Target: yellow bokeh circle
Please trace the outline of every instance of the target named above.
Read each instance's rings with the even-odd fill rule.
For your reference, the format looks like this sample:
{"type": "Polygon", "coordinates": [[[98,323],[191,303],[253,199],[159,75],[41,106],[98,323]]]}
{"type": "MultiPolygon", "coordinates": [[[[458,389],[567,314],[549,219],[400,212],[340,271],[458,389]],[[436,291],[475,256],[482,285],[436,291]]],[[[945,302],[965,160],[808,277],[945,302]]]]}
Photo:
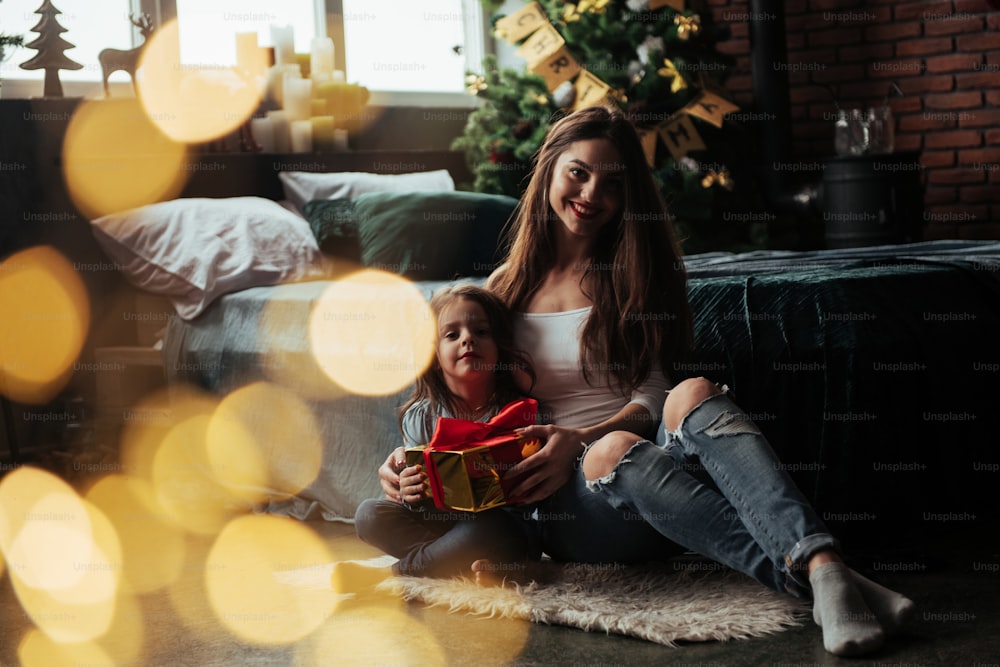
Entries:
{"type": "Polygon", "coordinates": [[[63,144],[63,171],[68,191],[77,207],[91,219],[177,197],[191,172],[185,169],[188,147],[167,137],[150,119],[135,98],[109,100],[85,100],[80,104],[70,121],[63,144]]]}
{"type": "Polygon", "coordinates": [[[367,269],[349,275],[331,284],[318,300],[311,314],[309,326],[310,345],[318,364],[331,379],[349,391],[364,395],[388,395],[404,389],[423,373],[432,361],[436,338],[436,322],[428,302],[414,285],[400,276],[377,270],[367,269]]]}
{"type": "Polygon", "coordinates": [[[0,393],[16,401],[31,404],[44,404],[56,396],[69,379],[86,338],[90,322],[89,301],[83,282],[69,261],[50,246],[35,246],[11,255],[0,263],[0,310],[3,314],[0,323],[0,393]]]}
{"type": "Polygon", "coordinates": [[[264,91],[263,60],[257,64],[259,71],[243,72],[234,67],[216,66],[210,63],[187,64],[181,61],[177,21],[169,21],[153,34],[145,46],[137,68],[137,92],[142,105],[151,121],[165,134],[176,141],[194,143],[209,141],[227,134],[242,125],[257,109],[264,91]]]}

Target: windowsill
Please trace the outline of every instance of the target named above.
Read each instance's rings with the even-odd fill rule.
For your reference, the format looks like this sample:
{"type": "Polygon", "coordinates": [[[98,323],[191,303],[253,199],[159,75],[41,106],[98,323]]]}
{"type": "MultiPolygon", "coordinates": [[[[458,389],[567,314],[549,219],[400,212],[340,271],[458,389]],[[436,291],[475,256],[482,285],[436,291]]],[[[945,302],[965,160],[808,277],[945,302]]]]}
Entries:
{"type": "MultiPolygon", "coordinates": [[[[393,107],[428,107],[470,109],[479,106],[479,100],[476,96],[463,93],[444,93],[397,91],[371,91],[368,104],[372,106],[393,107]]],[[[3,79],[0,95],[3,99],[31,99],[42,98],[44,85],[42,80],[18,79],[3,79]]],[[[104,98],[103,84],[99,81],[62,81],[63,97],[99,99],[104,98]]],[[[134,97],[134,91],[130,82],[111,81],[110,85],[111,97],[134,97]]]]}

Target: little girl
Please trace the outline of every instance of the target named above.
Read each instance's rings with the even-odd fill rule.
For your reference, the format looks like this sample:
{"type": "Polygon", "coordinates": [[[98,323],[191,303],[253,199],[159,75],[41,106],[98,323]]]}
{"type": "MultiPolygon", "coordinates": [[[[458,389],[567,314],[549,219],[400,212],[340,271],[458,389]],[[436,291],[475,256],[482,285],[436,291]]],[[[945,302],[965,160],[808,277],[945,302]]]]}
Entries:
{"type": "MultiPolygon", "coordinates": [[[[391,574],[436,577],[446,577],[473,572],[478,580],[504,574],[500,570],[517,569],[520,562],[539,556],[518,509],[505,507],[472,513],[439,510],[429,503],[427,476],[421,465],[405,466],[404,447],[397,448],[378,471],[385,499],[368,499],[359,506],[355,518],[356,533],[362,540],[400,559],[390,567],[365,567],[355,560],[336,564],[332,579],[336,590],[346,592],[370,586],[391,574]]],[[[485,422],[492,418],[508,403],[522,397],[514,381],[517,373],[526,373],[532,384],[535,376],[524,354],[513,347],[513,328],[509,311],[492,293],[473,285],[445,287],[434,294],[429,304],[437,319],[438,333],[435,361],[416,383],[413,396],[401,411],[400,424],[405,447],[424,445],[431,441],[438,416],[485,422]]]]}

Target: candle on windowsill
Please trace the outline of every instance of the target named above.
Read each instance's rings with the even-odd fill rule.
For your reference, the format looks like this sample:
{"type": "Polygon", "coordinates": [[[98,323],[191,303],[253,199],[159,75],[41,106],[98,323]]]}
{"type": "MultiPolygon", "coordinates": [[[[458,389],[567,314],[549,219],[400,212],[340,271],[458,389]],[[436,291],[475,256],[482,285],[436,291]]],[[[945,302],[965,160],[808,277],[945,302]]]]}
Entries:
{"type": "Polygon", "coordinates": [[[283,96],[284,100],[283,107],[287,113],[289,121],[306,120],[311,116],[312,86],[312,81],[308,79],[298,78],[286,72],[283,85],[283,96]]]}
{"type": "Polygon", "coordinates": [[[267,68],[267,55],[265,50],[259,46],[257,32],[248,32],[246,33],[236,33],[237,68],[242,72],[246,72],[252,76],[263,76],[267,68]]]}
{"type": "Polygon", "coordinates": [[[290,128],[291,132],[291,152],[296,153],[307,153],[312,151],[312,124],[310,120],[296,120],[291,122],[290,128]]]}
{"type": "Polygon", "coordinates": [[[311,72],[313,76],[320,74],[331,74],[334,69],[334,45],[332,39],[328,37],[317,37],[312,40],[311,47],[311,72]]]}
{"type": "Polygon", "coordinates": [[[275,49],[275,57],[276,65],[280,66],[292,64],[297,64],[294,46],[294,34],[293,27],[289,25],[282,26],[270,25],[271,38],[275,49]]]}
{"type": "Polygon", "coordinates": [[[313,146],[315,151],[322,152],[330,152],[335,150],[334,143],[334,120],[333,116],[318,116],[311,118],[313,146]]]}
{"type": "Polygon", "coordinates": [[[334,129],[333,134],[333,142],[334,150],[339,151],[348,151],[348,131],[345,129],[334,129]]]}
{"type": "Polygon", "coordinates": [[[291,143],[290,127],[286,112],[282,110],[267,111],[267,116],[272,122],[274,138],[274,151],[280,153],[286,153],[290,151],[291,143]]]}
{"type": "Polygon", "coordinates": [[[275,141],[273,120],[266,117],[264,118],[254,118],[250,120],[251,134],[256,144],[260,147],[262,152],[267,153],[271,153],[275,152],[275,141]]]}

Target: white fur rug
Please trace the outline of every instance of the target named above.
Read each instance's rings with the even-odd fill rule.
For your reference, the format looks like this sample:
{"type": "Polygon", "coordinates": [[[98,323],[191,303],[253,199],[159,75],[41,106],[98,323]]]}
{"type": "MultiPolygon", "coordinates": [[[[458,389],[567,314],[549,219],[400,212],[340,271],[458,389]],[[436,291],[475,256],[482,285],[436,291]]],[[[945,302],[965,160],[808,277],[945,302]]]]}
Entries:
{"type": "Polygon", "coordinates": [[[670,646],[679,641],[731,640],[772,634],[802,623],[809,610],[806,602],[774,592],[745,576],[731,571],[699,571],[690,564],[675,562],[632,567],[576,564],[543,564],[539,580],[522,586],[506,582],[503,587],[478,586],[473,580],[394,577],[380,583],[378,589],[432,606],[445,606],[451,611],[491,617],[506,617],[553,625],[564,625],[590,631],[621,634],[670,646]]]}

